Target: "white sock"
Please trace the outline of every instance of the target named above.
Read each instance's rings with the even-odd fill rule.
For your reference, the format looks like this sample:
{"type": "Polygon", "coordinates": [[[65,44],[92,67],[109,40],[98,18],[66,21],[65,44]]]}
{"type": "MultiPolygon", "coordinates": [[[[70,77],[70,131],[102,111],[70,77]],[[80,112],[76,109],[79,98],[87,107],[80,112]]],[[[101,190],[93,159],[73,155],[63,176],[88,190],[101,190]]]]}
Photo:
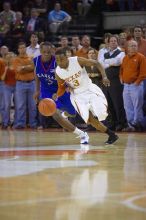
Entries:
{"type": "Polygon", "coordinates": [[[82,135],[84,135],[84,132],[76,127],[74,131],[72,132],[75,134],[79,136],[82,135]]]}

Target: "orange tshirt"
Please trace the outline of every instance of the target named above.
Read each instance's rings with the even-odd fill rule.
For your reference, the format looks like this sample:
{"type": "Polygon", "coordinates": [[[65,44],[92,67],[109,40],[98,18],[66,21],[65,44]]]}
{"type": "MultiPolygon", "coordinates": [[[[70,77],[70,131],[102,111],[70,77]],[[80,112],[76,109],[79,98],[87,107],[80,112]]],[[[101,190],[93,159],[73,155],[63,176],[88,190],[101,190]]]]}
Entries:
{"type": "Polygon", "coordinates": [[[127,83],[134,83],[138,84],[145,79],[146,79],[146,60],[145,56],[140,53],[136,53],[136,54],[130,57],[129,55],[126,55],[123,60],[120,70],[120,77],[122,81],[122,82],[127,83]]]}
{"type": "Polygon", "coordinates": [[[6,75],[6,77],[4,81],[6,85],[13,86],[16,84],[15,73],[15,71],[10,69],[8,69],[6,75]]]}
{"type": "Polygon", "coordinates": [[[138,44],[138,52],[141,53],[146,57],[146,40],[142,38],[141,39],[141,40],[138,44]]]}
{"type": "Polygon", "coordinates": [[[26,56],[25,57],[21,57],[17,56],[14,60],[12,65],[16,72],[16,80],[25,81],[30,81],[34,79],[34,71],[18,71],[17,68],[20,67],[28,65],[32,65],[32,61],[30,57],[26,56]]]}

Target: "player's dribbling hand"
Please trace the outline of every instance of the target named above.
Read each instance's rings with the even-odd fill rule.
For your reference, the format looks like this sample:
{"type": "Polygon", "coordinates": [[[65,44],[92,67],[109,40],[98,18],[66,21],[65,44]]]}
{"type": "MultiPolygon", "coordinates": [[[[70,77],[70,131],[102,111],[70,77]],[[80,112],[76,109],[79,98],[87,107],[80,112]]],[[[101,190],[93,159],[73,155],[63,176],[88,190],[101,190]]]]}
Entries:
{"type": "Polygon", "coordinates": [[[106,77],[103,78],[103,83],[106,87],[109,86],[110,86],[110,82],[108,78],[106,77]]]}

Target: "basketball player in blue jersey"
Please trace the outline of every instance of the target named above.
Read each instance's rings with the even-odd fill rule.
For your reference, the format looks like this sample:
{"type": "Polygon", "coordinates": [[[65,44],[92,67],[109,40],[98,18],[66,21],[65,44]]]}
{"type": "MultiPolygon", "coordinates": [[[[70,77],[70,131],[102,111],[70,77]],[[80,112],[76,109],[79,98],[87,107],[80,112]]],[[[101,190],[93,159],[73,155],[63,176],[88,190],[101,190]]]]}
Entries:
{"type": "MultiPolygon", "coordinates": [[[[40,49],[41,55],[35,58],[34,59],[35,72],[36,86],[36,91],[34,95],[36,101],[37,103],[39,99],[48,98],[53,98],[53,95],[57,93],[58,87],[57,81],[55,77],[56,62],[55,57],[51,54],[53,54],[53,48],[50,42],[44,42],[40,44],[40,49]]],[[[80,143],[83,144],[88,144],[89,140],[89,137],[87,133],[81,130],[76,127],[69,121],[65,118],[64,118],[60,112],[60,110],[64,112],[67,112],[69,116],[75,116],[76,112],[70,101],[70,94],[66,92],[55,101],[56,103],[57,109],[56,113],[52,116],[54,120],[56,120],[58,123],[60,125],[65,129],[71,132],[72,132],[80,137],[80,143]]]]}

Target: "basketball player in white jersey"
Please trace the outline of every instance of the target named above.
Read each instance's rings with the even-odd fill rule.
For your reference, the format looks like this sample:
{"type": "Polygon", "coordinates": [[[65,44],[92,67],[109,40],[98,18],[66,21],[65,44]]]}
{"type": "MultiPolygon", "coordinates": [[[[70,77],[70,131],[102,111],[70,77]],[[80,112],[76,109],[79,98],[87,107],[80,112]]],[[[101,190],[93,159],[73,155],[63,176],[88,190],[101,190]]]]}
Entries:
{"type": "Polygon", "coordinates": [[[116,134],[105,126],[103,124],[101,121],[105,120],[107,116],[107,102],[105,97],[103,93],[99,87],[93,84],[86,71],[84,66],[97,66],[102,75],[103,79],[103,82],[107,87],[110,83],[105,74],[105,72],[101,65],[98,62],[80,57],[73,57],[67,58],[65,49],[61,49],[56,52],[56,63],[57,61],[56,75],[58,82],[59,87],[57,93],[56,98],[61,95],[62,95],[65,90],[66,86],[70,88],[71,96],[70,96],[72,104],[76,110],[87,124],[90,124],[98,130],[109,135],[109,137],[105,144],[112,144],[119,138],[116,134]]]}

